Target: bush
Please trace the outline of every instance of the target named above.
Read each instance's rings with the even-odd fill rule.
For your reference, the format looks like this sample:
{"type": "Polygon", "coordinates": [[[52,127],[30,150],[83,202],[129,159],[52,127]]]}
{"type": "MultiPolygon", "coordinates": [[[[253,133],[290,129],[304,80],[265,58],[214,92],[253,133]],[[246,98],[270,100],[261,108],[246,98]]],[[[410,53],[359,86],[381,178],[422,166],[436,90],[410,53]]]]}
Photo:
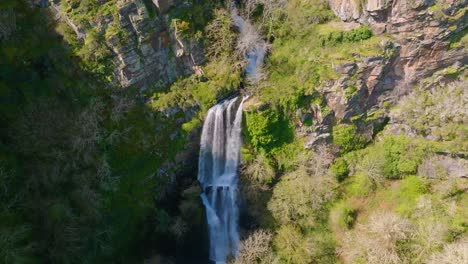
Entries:
{"type": "Polygon", "coordinates": [[[397,194],[398,199],[400,204],[397,209],[397,212],[408,217],[413,211],[416,203],[416,199],[427,191],[427,187],[425,183],[419,177],[415,176],[409,176],[401,181],[401,184],[397,194]]]}
{"type": "Polygon", "coordinates": [[[297,168],[300,164],[302,160],[301,160],[304,154],[304,149],[303,144],[300,140],[296,140],[291,143],[277,148],[272,151],[272,155],[275,159],[278,171],[283,172],[288,172],[293,170],[297,168]]]}
{"type": "Polygon", "coordinates": [[[336,263],[336,254],[334,241],[330,231],[326,227],[321,226],[316,229],[305,232],[303,232],[297,227],[289,224],[281,226],[277,234],[274,239],[274,248],[283,261],[282,263],[300,264],[301,263],[336,263]]]}
{"type": "Polygon", "coordinates": [[[365,147],[365,139],[361,135],[357,134],[357,127],[354,125],[341,124],[333,127],[333,142],[341,148],[341,153],[345,153],[365,147]]]}
{"type": "Polygon", "coordinates": [[[263,151],[259,151],[255,158],[246,165],[243,171],[243,175],[247,176],[251,180],[262,184],[267,183],[271,183],[275,176],[275,171],[271,164],[266,155],[263,151]]]}
{"type": "Polygon", "coordinates": [[[228,56],[232,55],[235,48],[236,34],[232,30],[232,24],[231,19],[229,14],[226,10],[222,9],[217,9],[214,13],[214,19],[208,24],[206,28],[207,36],[207,43],[206,47],[208,56],[215,58],[222,56],[228,56]]]}
{"type": "Polygon", "coordinates": [[[383,172],[386,177],[390,179],[397,179],[412,174],[416,174],[418,166],[427,155],[430,154],[430,146],[426,144],[422,144],[416,141],[412,141],[408,138],[399,136],[400,137],[389,137],[385,138],[379,147],[383,148],[385,162],[383,172]]]}
{"type": "Polygon", "coordinates": [[[366,174],[360,173],[359,173],[352,178],[352,182],[347,188],[347,192],[353,195],[362,197],[366,197],[367,196],[376,190],[377,186],[375,182],[370,179],[366,174]]]}
{"type": "Polygon", "coordinates": [[[330,215],[331,217],[331,221],[338,226],[343,229],[349,229],[353,227],[356,220],[357,214],[358,213],[356,209],[352,208],[353,207],[345,202],[340,202],[333,208],[330,215]]]}
{"type": "Polygon", "coordinates": [[[315,219],[329,216],[325,209],[325,205],[333,198],[335,194],[333,182],[324,176],[319,176],[313,177],[309,176],[305,168],[301,168],[296,171],[283,176],[280,181],[273,190],[273,194],[268,204],[268,208],[271,212],[274,218],[280,223],[286,224],[291,222],[308,224],[315,219]],[[326,216],[322,214],[327,214],[326,216]]]}
{"type": "Polygon", "coordinates": [[[468,258],[467,249],[466,245],[468,244],[468,240],[466,238],[451,244],[447,244],[442,252],[433,253],[428,263],[431,264],[441,264],[462,263],[468,263],[468,258]]]}
{"type": "Polygon", "coordinates": [[[349,169],[347,161],[343,158],[337,158],[334,163],[331,165],[330,170],[333,174],[337,180],[339,182],[343,181],[349,174],[349,169]]]}
{"type": "MultiPolygon", "coordinates": [[[[432,85],[430,89],[427,89],[427,85],[421,85],[421,87],[416,87],[409,95],[402,99],[399,103],[398,111],[392,111],[392,118],[403,121],[405,125],[402,132],[407,132],[416,133],[421,136],[434,138],[438,140],[451,140],[462,143],[466,142],[466,128],[465,124],[466,114],[466,102],[465,97],[468,84],[467,80],[453,82],[447,85],[432,85]]],[[[449,68],[442,70],[442,73],[450,72],[449,68]]],[[[432,84],[436,81],[430,80],[431,85],[432,84]]],[[[436,74],[433,78],[437,78],[436,74]]]]}
{"type": "Polygon", "coordinates": [[[246,123],[248,139],[249,143],[257,150],[263,149],[267,151],[267,152],[286,143],[291,142],[294,136],[293,131],[288,120],[284,119],[279,112],[270,109],[258,112],[250,112],[246,113],[246,123]]]}
{"type": "Polygon", "coordinates": [[[300,229],[292,225],[282,225],[278,231],[274,239],[274,246],[279,256],[283,259],[285,263],[298,264],[308,264],[312,262],[312,257],[310,249],[313,245],[311,245],[309,240],[301,233],[300,229]]]}
{"type": "MultiPolygon", "coordinates": [[[[358,172],[366,175],[377,185],[383,182],[384,178],[391,179],[400,179],[410,175],[415,175],[419,165],[424,159],[428,155],[432,154],[432,145],[427,143],[401,136],[387,136],[381,141],[374,144],[374,145],[363,150],[359,154],[361,158],[354,157],[353,162],[354,163],[349,166],[356,165],[355,167],[358,172]]],[[[342,137],[346,139],[352,138],[351,136],[342,137]]],[[[349,142],[353,140],[347,140],[349,142]]]]}
{"type": "Polygon", "coordinates": [[[353,30],[349,31],[332,31],[327,34],[318,36],[322,46],[332,46],[337,45],[343,43],[352,42],[356,42],[364,40],[371,38],[373,34],[371,30],[368,26],[362,26],[353,30]]]}

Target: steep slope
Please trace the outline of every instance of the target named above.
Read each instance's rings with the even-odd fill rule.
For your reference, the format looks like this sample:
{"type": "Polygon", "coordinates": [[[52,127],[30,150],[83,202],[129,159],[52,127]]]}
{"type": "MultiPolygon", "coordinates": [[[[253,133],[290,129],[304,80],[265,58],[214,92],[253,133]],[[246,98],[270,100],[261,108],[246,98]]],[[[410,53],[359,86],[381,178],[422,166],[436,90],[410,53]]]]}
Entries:
{"type": "Polygon", "coordinates": [[[254,95],[245,104],[246,115],[242,173],[244,205],[243,215],[245,234],[240,257],[232,263],[433,263],[438,261],[465,262],[467,257],[460,251],[466,240],[466,180],[467,165],[466,160],[466,66],[467,62],[466,37],[466,10],[464,0],[445,3],[397,1],[330,1],[326,4],[319,1],[273,1],[270,7],[266,1],[244,1],[245,11],[272,41],[264,82],[247,88],[254,95]]]}

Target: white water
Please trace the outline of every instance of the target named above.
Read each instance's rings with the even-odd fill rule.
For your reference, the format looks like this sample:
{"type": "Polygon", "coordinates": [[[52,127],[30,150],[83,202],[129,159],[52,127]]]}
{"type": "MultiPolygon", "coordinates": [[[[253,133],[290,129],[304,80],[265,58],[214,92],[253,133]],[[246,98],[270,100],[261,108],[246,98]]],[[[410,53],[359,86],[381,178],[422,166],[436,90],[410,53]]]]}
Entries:
{"type": "Polygon", "coordinates": [[[247,80],[252,83],[257,83],[262,77],[262,68],[264,59],[268,49],[268,45],[262,38],[255,27],[247,20],[246,20],[239,15],[239,11],[233,5],[231,8],[231,18],[235,26],[239,29],[240,33],[238,41],[237,49],[243,54],[247,61],[247,64],[245,70],[247,74],[247,80]]]}
{"type": "Polygon", "coordinates": [[[205,192],[201,195],[203,203],[206,208],[210,242],[210,259],[217,263],[225,263],[228,257],[237,255],[239,239],[239,232],[238,221],[239,217],[237,201],[237,185],[238,179],[237,171],[240,155],[241,138],[242,106],[243,101],[239,96],[233,99],[224,101],[216,105],[210,109],[203,127],[200,150],[198,178],[205,192]]]}

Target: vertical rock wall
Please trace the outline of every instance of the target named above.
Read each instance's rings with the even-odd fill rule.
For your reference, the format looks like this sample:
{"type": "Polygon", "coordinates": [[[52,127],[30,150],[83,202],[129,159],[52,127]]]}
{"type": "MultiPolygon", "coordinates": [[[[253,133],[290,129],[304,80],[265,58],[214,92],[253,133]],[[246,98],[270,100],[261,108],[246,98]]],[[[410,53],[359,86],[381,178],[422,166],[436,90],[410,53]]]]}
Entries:
{"type": "MultiPolygon", "coordinates": [[[[112,26],[120,34],[106,36],[104,45],[111,51],[114,71],[114,80],[123,87],[135,86],[143,89],[150,86],[163,87],[173,82],[180,76],[193,73],[204,60],[203,51],[200,44],[191,39],[184,39],[169,26],[171,22],[167,13],[171,8],[177,8],[178,0],[153,0],[153,7],[151,1],[135,0],[116,0],[117,20],[115,15],[98,17],[96,21],[90,21],[91,25],[106,33],[112,26]]],[[[56,13],[76,32],[79,39],[86,39],[85,30],[62,10],[61,3],[68,0],[53,0],[51,9],[56,13]]],[[[102,5],[106,4],[110,0],[103,0],[102,5]]]]}

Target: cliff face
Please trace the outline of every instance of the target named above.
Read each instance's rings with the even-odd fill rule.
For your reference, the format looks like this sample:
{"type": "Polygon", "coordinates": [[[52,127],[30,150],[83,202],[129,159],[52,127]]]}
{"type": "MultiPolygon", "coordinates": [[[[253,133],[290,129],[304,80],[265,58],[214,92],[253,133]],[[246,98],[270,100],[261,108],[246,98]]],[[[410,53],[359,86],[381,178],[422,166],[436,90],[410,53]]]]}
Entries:
{"type": "MultiPolygon", "coordinates": [[[[380,56],[364,57],[352,62],[338,65],[334,65],[334,69],[341,74],[341,78],[329,82],[321,88],[326,97],[328,105],[337,120],[351,121],[352,118],[363,117],[368,121],[361,124],[361,129],[370,136],[373,127],[381,125],[386,120],[388,112],[388,106],[396,103],[401,97],[409,92],[421,80],[442,69],[452,66],[459,68],[468,62],[468,54],[465,45],[454,45],[453,41],[466,30],[468,17],[466,7],[467,1],[445,1],[369,0],[362,2],[351,0],[330,0],[329,5],[336,15],[347,24],[359,23],[369,26],[375,35],[384,35],[389,36],[389,40],[381,43],[384,51],[380,56]],[[356,88],[356,92],[350,96],[346,96],[346,89],[351,86],[356,88]]],[[[321,120],[322,132],[314,134],[308,144],[312,145],[320,139],[320,134],[327,133],[332,118],[321,120]]],[[[324,119],[319,115],[315,114],[315,118],[319,120],[324,119]]]]}
{"type": "Polygon", "coordinates": [[[134,86],[142,88],[149,86],[165,87],[181,76],[193,73],[204,59],[201,47],[195,40],[185,38],[171,26],[171,21],[167,12],[178,4],[178,1],[169,1],[153,0],[153,2],[140,0],[99,1],[99,10],[85,13],[90,14],[97,12],[97,15],[84,21],[79,19],[83,12],[83,6],[75,1],[61,0],[55,0],[52,4],[52,10],[74,30],[78,39],[86,44],[91,30],[102,36],[101,45],[110,53],[109,57],[112,62],[113,76],[114,81],[124,87],[134,86]]]}

